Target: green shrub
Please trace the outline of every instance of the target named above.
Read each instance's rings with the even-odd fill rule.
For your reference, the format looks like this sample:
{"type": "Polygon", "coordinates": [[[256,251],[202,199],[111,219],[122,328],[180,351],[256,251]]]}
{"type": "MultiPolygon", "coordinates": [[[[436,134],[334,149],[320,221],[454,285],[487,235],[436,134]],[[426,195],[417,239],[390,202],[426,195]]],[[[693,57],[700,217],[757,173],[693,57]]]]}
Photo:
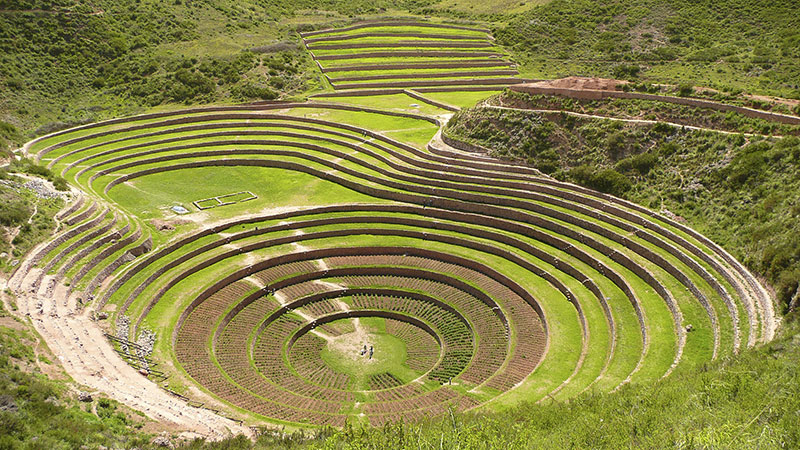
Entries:
{"type": "Polygon", "coordinates": [[[760,179],[763,175],[764,168],[767,162],[766,156],[768,151],[772,148],[770,144],[762,141],[748,145],[739,151],[725,170],[725,174],[729,183],[734,187],[739,187],[751,180],[760,179]]]}
{"type": "Polygon", "coordinates": [[[632,184],[630,180],[622,174],[613,169],[608,169],[596,170],[592,167],[587,165],[581,165],[569,171],[569,175],[572,180],[580,185],[613,195],[621,197],[632,188],[632,184]]]}
{"type": "Polygon", "coordinates": [[[621,132],[615,132],[608,135],[605,141],[605,146],[612,158],[617,158],[624,150],[626,146],[626,142],[625,135],[621,132]]]}
{"type": "Polygon", "coordinates": [[[69,190],[69,187],[66,180],[62,177],[58,176],[60,177],[56,177],[53,181],[54,188],[59,191],[65,191],[69,190]]]}
{"type": "Polygon", "coordinates": [[[616,169],[622,172],[626,172],[634,169],[642,175],[646,175],[651,169],[657,165],[658,161],[658,156],[651,153],[644,153],[632,156],[619,161],[616,166],[616,169]]]}
{"type": "Polygon", "coordinates": [[[628,80],[637,78],[641,70],[640,66],[632,64],[624,64],[616,66],[613,70],[612,73],[615,78],[628,80]]]}
{"type": "Polygon", "coordinates": [[[27,221],[32,211],[24,200],[18,200],[16,201],[3,201],[0,205],[0,224],[7,226],[17,226],[27,221]]]}

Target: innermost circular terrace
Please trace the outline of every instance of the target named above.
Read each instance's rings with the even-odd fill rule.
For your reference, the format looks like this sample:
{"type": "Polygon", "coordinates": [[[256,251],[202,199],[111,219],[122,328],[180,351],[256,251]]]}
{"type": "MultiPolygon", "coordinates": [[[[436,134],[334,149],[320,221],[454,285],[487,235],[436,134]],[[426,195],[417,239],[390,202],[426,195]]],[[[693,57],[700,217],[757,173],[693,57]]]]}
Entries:
{"type": "Polygon", "coordinates": [[[416,377],[420,373],[411,369],[406,365],[407,355],[407,346],[416,344],[406,342],[399,337],[386,332],[386,319],[374,317],[343,319],[329,324],[336,327],[341,322],[345,322],[353,331],[337,336],[323,336],[327,343],[318,356],[321,362],[325,363],[335,371],[347,375],[353,380],[350,387],[354,390],[370,390],[370,378],[377,375],[386,374],[399,382],[410,376],[416,377]]]}

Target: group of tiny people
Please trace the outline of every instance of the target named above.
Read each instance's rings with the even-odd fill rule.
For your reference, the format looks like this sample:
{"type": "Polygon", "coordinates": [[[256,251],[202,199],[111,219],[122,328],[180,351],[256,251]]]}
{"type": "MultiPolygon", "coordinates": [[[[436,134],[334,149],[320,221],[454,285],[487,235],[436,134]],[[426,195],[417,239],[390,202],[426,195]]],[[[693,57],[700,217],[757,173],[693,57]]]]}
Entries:
{"type": "Polygon", "coordinates": [[[373,356],[374,350],[372,345],[369,346],[369,349],[367,349],[367,345],[365,344],[360,352],[360,356],[364,356],[368,351],[369,355],[369,359],[371,360],[373,356]]]}

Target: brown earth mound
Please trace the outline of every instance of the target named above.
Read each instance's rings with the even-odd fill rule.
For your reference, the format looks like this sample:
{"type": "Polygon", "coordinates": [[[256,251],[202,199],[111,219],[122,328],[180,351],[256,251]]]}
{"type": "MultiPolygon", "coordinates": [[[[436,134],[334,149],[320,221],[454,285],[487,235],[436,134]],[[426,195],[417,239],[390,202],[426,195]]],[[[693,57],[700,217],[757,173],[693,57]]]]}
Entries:
{"type": "Polygon", "coordinates": [[[622,80],[608,79],[593,77],[585,77],[571,76],[569,77],[552,80],[546,80],[528,84],[531,86],[544,87],[559,88],[589,90],[609,90],[607,91],[621,90],[621,86],[629,82],[622,80]]]}
{"type": "Polygon", "coordinates": [[[182,225],[191,222],[183,219],[165,220],[158,219],[154,219],[149,222],[160,232],[173,231],[176,226],[182,225]]]}

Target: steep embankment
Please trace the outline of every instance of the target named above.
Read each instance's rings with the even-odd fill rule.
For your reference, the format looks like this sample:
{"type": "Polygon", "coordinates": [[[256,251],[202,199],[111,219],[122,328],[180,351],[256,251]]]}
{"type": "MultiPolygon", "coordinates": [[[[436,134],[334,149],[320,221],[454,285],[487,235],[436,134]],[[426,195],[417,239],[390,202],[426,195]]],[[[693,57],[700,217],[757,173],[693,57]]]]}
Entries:
{"type": "Polygon", "coordinates": [[[524,159],[534,166],[560,179],[570,180],[598,189],[620,195],[652,208],[669,211],[710,236],[774,284],[782,308],[796,307],[800,250],[795,239],[799,209],[797,170],[800,163],[800,140],[793,136],[775,138],[760,133],[797,134],[797,127],[735,114],[652,101],[619,99],[583,100],[508,92],[490,100],[488,104],[509,106],[519,111],[479,107],[459,113],[445,129],[448,135],[489,149],[498,156],[524,159]],[[698,126],[706,130],[693,130],[682,125],[698,126]],[[675,122],[678,126],[669,126],[661,121],[675,122]]]}

